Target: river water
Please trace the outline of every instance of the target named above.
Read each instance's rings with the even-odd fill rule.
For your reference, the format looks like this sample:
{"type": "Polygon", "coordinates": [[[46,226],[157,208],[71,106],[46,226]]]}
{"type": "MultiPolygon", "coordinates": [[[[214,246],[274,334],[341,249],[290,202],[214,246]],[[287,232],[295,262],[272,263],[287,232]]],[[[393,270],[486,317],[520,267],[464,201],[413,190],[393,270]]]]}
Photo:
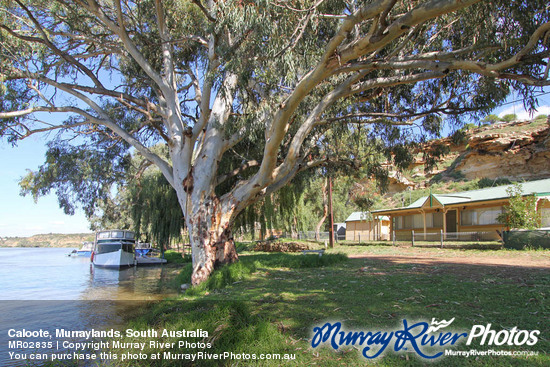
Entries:
{"type": "Polygon", "coordinates": [[[21,349],[8,347],[10,338],[8,333],[9,329],[22,330],[53,330],[63,328],[69,330],[98,330],[117,329],[138,308],[143,307],[147,303],[162,299],[175,294],[167,285],[166,281],[176,269],[164,266],[148,267],[137,267],[121,270],[95,268],[87,257],[67,256],[73,249],[63,248],[0,248],[0,366],[14,366],[23,365],[22,361],[10,359],[9,352],[26,352],[21,349]]]}

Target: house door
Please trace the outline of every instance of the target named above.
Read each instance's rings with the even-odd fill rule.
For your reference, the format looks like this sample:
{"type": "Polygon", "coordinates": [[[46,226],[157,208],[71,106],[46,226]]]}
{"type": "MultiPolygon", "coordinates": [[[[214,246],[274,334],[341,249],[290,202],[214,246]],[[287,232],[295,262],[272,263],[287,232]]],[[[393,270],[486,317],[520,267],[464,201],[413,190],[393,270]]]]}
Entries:
{"type": "Polygon", "coordinates": [[[453,233],[457,232],[457,211],[455,210],[451,210],[446,213],[446,229],[447,233],[453,233]]]}

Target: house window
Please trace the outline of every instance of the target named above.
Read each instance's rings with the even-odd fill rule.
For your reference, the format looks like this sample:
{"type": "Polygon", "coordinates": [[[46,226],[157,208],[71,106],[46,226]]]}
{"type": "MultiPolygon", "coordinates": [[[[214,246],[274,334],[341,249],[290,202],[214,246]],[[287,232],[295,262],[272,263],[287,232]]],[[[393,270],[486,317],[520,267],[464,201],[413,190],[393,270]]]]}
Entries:
{"type": "Polygon", "coordinates": [[[414,214],[416,215],[411,215],[401,216],[395,217],[395,228],[398,229],[408,229],[423,228],[423,218],[422,214],[414,214]]]}
{"type": "Polygon", "coordinates": [[[465,210],[460,213],[461,220],[461,224],[464,225],[474,225],[474,223],[477,223],[477,215],[475,211],[476,210],[465,210]]]}
{"type": "Polygon", "coordinates": [[[466,226],[471,225],[473,226],[478,225],[486,225],[499,224],[497,218],[502,212],[502,207],[498,207],[494,208],[485,208],[465,210],[461,212],[461,224],[466,226]]]}
{"type": "Polygon", "coordinates": [[[413,215],[413,228],[423,228],[424,226],[423,215],[421,214],[415,214],[417,215],[413,215]]]}
{"type": "Polygon", "coordinates": [[[443,224],[443,214],[439,212],[435,212],[433,213],[427,213],[426,216],[426,227],[429,228],[442,228],[443,224]]]}
{"type": "Polygon", "coordinates": [[[395,216],[397,217],[393,217],[394,225],[393,227],[397,230],[402,229],[403,227],[402,221],[402,217],[400,216],[395,216]]]}
{"type": "Polygon", "coordinates": [[[500,214],[502,214],[502,209],[503,208],[499,207],[497,208],[493,208],[489,209],[479,210],[478,219],[478,225],[482,225],[499,224],[498,220],[497,219],[500,214]]]}
{"type": "Polygon", "coordinates": [[[432,213],[433,215],[433,228],[443,228],[443,213],[437,212],[436,213],[432,213]]]}
{"type": "Polygon", "coordinates": [[[403,217],[403,228],[404,228],[408,229],[413,228],[413,217],[410,215],[403,217]]]}
{"type": "Polygon", "coordinates": [[[426,221],[426,227],[429,228],[433,228],[433,213],[429,213],[425,215],[426,221]]]}

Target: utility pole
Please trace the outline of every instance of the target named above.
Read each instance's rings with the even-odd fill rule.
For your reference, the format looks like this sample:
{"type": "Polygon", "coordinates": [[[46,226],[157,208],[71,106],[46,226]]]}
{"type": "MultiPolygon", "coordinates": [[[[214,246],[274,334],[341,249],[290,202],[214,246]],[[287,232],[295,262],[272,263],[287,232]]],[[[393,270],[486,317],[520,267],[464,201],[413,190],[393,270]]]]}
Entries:
{"type": "Polygon", "coordinates": [[[334,224],[333,215],[332,194],[332,179],[329,175],[329,189],[328,193],[329,209],[329,219],[330,217],[329,224],[330,225],[329,232],[329,244],[330,248],[334,248],[334,224]]]}

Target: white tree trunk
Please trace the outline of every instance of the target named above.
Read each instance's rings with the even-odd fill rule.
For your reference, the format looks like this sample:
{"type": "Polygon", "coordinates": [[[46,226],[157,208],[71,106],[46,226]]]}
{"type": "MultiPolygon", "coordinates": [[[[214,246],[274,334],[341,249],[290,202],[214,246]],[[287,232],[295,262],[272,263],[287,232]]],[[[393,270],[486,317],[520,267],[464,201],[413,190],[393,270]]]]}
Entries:
{"type": "Polygon", "coordinates": [[[208,279],[213,270],[221,265],[234,262],[238,259],[231,230],[232,225],[237,212],[237,201],[234,196],[226,195],[220,199],[215,193],[218,175],[218,166],[224,151],[227,140],[223,133],[223,126],[228,120],[233,100],[233,89],[238,81],[235,75],[229,75],[224,82],[225,93],[219,93],[212,106],[206,126],[203,132],[204,136],[198,147],[193,147],[189,141],[183,143],[187,150],[181,149],[181,155],[177,154],[177,150],[173,148],[172,153],[173,167],[178,170],[175,174],[176,185],[182,185],[176,190],[184,214],[191,244],[193,265],[192,284],[196,285],[208,279]]]}
{"type": "Polygon", "coordinates": [[[192,251],[193,269],[192,280],[192,284],[196,285],[208,279],[211,273],[218,267],[222,265],[234,262],[238,259],[232,234],[231,228],[232,224],[230,219],[231,213],[225,212],[223,206],[218,198],[214,196],[198,202],[190,202],[190,208],[193,213],[185,217],[188,228],[192,251]]]}

